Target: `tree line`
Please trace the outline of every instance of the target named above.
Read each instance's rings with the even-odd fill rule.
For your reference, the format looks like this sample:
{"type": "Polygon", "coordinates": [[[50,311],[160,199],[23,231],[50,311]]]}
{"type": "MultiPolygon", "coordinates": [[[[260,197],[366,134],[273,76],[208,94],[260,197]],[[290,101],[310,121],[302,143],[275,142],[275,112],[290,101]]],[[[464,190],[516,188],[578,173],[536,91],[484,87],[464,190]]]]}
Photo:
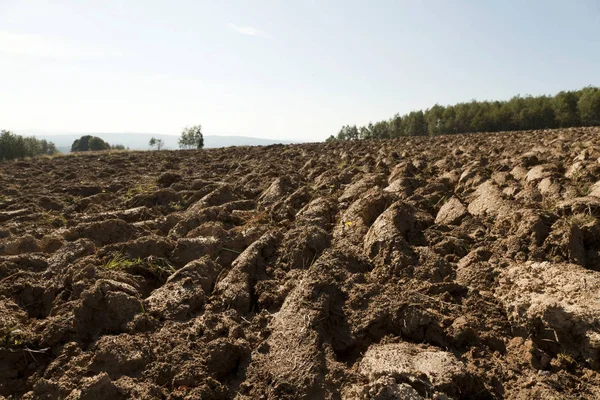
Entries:
{"type": "MultiPolygon", "coordinates": [[[[44,139],[39,140],[34,137],[24,137],[2,129],[0,132],[0,161],[6,161],[44,155],[52,155],[58,153],[55,144],[44,139]]],[[[111,145],[100,137],[89,135],[84,135],[74,141],[71,146],[71,152],[103,151],[104,150],[126,150],[125,146],[121,144],[111,145]]],[[[200,125],[193,126],[184,128],[178,141],[180,148],[185,149],[202,149],[204,145],[204,140],[200,125]]],[[[150,147],[159,150],[163,149],[164,143],[162,139],[157,139],[153,137],[149,143],[150,147]]]]}
{"type": "Polygon", "coordinates": [[[2,130],[0,133],[0,161],[8,161],[18,159],[23,159],[27,157],[36,157],[46,155],[52,155],[58,152],[54,143],[43,139],[38,139],[34,137],[25,137],[18,135],[6,130],[2,130]]]}
{"type": "MultiPolygon", "coordinates": [[[[124,146],[120,144],[115,145],[111,145],[100,137],[89,135],[85,135],[74,141],[71,147],[71,152],[99,151],[106,150],[125,150],[124,146]]],[[[197,125],[184,128],[178,141],[178,143],[181,149],[202,149],[204,145],[203,135],[201,131],[201,125],[197,125]]],[[[151,149],[162,150],[165,144],[163,139],[152,137],[148,144],[151,149]]]]}
{"type": "Polygon", "coordinates": [[[125,146],[120,144],[112,145],[112,146],[99,137],[90,135],[85,135],[80,138],[74,141],[71,147],[71,152],[101,151],[104,150],[125,150],[125,146]]]}
{"type": "Polygon", "coordinates": [[[363,126],[349,125],[343,126],[336,136],[332,135],[326,141],[340,140],[383,139],[410,136],[452,134],[474,132],[491,132],[586,126],[600,126],[600,88],[591,86],[575,91],[562,91],[554,96],[516,96],[507,101],[474,101],[445,106],[437,104],[426,110],[413,111],[403,116],[397,114],[392,118],[363,126]]]}

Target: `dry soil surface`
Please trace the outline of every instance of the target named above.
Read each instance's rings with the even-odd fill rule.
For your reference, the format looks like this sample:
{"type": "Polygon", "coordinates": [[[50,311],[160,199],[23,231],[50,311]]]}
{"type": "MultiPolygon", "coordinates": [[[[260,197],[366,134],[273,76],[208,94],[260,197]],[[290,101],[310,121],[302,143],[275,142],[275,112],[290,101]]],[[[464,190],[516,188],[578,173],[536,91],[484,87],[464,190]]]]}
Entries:
{"type": "Polygon", "coordinates": [[[600,399],[600,128],[575,129],[412,138],[394,140],[230,148],[202,151],[124,152],[58,157],[0,164],[0,398],[49,399],[549,399],[600,399]]]}

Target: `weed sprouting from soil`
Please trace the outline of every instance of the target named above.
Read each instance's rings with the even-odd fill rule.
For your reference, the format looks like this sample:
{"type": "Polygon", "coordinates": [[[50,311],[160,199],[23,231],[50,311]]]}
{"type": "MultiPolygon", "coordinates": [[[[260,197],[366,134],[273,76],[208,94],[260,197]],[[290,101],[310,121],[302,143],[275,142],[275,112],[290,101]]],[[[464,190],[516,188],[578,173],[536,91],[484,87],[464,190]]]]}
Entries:
{"type": "Polygon", "coordinates": [[[575,214],[569,218],[571,223],[580,227],[589,224],[596,224],[598,220],[596,216],[593,215],[590,210],[590,212],[581,213],[575,214]]]}
{"type": "Polygon", "coordinates": [[[22,347],[25,343],[25,338],[21,329],[17,326],[13,326],[8,328],[0,329],[0,343],[2,346],[11,348],[14,347],[22,347]]]}
{"type": "Polygon", "coordinates": [[[136,196],[142,194],[146,194],[150,193],[158,187],[152,183],[141,183],[129,188],[122,198],[127,202],[132,200],[136,196]]]}
{"type": "Polygon", "coordinates": [[[161,258],[152,256],[145,258],[141,258],[139,257],[135,259],[124,256],[123,252],[119,252],[106,263],[104,267],[109,270],[122,271],[130,271],[135,268],[138,268],[149,272],[153,275],[162,280],[166,279],[174,272],[176,272],[176,268],[168,262],[170,261],[161,258]]]}
{"type": "Polygon", "coordinates": [[[65,226],[68,224],[68,221],[64,214],[59,213],[50,211],[43,211],[42,214],[41,220],[46,224],[58,227],[65,226]]]}
{"type": "Polygon", "coordinates": [[[185,209],[185,205],[180,202],[177,202],[173,201],[169,203],[169,207],[171,210],[178,211],[185,209]]]}
{"type": "Polygon", "coordinates": [[[111,270],[126,270],[132,267],[132,266],[141,264],[142,260],[139,258],[135,260],[125,257],[122,252],[120,252],[112,258],[105,264],[104,268],[111,270]]]}

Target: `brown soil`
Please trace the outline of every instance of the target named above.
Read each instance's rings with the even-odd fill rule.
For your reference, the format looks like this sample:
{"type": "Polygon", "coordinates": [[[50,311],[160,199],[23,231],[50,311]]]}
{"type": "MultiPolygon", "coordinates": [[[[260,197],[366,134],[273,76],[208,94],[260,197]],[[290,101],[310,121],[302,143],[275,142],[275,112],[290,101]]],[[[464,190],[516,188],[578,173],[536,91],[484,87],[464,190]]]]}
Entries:
{"type": "Polygon", "coordinates": [[[59,157],[0,164],[0,398],[51,399],[423,399],[600,399],[600,128],[576,129],[448,136],[444,137],[169,152],[129,152],[59,157]]]}

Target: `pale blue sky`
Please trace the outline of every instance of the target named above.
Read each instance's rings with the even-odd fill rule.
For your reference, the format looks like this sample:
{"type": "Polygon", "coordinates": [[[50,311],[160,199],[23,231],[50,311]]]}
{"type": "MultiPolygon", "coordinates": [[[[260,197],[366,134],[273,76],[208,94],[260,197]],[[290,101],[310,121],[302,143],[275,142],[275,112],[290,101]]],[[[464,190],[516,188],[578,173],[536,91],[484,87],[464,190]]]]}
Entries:
{"type": "Polygon", "coordinates": [[[201,123],[207,135],[236,135],[299,140],[322,140],[346,124],[364,124],[422,108],[474,99],[507,99],[516,94],[553,94],[561,90],[600,84],[600,4],[599,0],[549,1],[463,1],[360,1],[258,0],[254,1],[60,0],[0,0],[0,129],[60,132],[126,132],[177,133],[186,125],[201,123]]]}

